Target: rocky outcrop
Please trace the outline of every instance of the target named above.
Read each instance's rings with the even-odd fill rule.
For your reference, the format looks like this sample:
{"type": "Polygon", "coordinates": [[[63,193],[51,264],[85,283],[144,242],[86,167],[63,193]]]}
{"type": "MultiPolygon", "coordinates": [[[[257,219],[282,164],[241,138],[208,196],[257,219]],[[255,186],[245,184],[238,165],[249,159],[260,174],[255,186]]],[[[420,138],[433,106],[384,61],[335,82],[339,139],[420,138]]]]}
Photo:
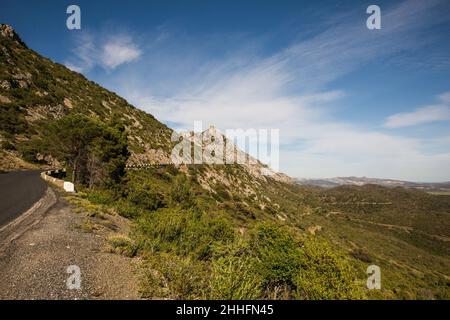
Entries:
{"type": "Polygon", "coordinates": [[[0,36],[9,38],[11,39],[17,43],[25,47],[26,47],[26,45],[21,39],[11,26],[6,24],[0,24],[0,36]]]}

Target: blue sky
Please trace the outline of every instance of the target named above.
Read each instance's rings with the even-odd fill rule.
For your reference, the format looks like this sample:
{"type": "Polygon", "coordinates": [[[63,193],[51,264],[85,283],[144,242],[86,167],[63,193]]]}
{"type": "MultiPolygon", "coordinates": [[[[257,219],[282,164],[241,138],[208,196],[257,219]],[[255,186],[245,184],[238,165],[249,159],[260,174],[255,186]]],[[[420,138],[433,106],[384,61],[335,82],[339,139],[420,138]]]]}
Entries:
{"type": "Polygon", "coordinates": [[[303,177],[360,176],[402,179],[416,181],[448,181],[450,175],[450,2],[443,0],[418,1],[212,1],[86,1],[0,1],[0,22],[11,24],[32,49],[81,73],[120,95],[174,128],[192,128],[194,120],[202,120],[205,126],[213,124],[221,129],[246,128],[280,129],[280,169],[292,176],[303,177]],[[68,30],[65,23],[67,18],[66,9],[69,4],[79,4],[82,13],[81,30],[68,30]],[[366,29],[366,7],[376,3],[381,9],[381,30],[366,29]]]}

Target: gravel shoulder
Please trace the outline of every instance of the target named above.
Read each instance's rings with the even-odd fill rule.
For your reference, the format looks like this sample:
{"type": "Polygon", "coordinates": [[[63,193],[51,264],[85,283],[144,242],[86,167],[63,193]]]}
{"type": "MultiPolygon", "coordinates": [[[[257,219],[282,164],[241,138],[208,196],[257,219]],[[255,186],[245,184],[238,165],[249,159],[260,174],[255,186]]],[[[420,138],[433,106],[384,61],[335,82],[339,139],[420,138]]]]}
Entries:
{"type": "Polygon", "coordinates": [[[20,222],[12,224],[0,231],[0,299],[139,299],[138,285],[139,281],[139,260],[111,252],[107,238],[112,235],[127,234],[128,222],[124,219],[116,215],[105,215],[100,218],[92,217],[81,209],[69,203],[50,187],[46,195],[50,209],[43,205],[40,209],[26,213],[20,222]],[[67,272],[67,268],[74,265],[79,266],[81,273],[81,284],[80,289],[68,289],[66,282],[71,275],[67,272]]]}

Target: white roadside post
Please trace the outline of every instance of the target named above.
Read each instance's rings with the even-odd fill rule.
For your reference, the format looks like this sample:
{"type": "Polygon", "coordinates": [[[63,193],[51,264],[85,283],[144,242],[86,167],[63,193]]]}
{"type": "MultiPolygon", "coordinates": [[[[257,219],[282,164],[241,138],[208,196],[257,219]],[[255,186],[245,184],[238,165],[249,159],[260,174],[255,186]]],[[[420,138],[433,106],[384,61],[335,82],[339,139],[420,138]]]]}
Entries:
{"type": "Polygon", "coordinates": [[[73,183],[65,181],[64,182],[63,187],[66,192],[75,192],[75,188],[73,183]]]}

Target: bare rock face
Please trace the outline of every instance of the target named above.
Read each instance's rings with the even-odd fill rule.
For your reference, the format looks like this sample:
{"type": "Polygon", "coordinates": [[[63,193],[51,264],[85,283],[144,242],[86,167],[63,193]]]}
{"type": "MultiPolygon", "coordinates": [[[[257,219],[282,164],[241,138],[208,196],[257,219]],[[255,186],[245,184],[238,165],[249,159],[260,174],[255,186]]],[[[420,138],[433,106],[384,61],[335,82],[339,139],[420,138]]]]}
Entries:
{"type": "Polygon", "coordinates": [[[18,35],[10,25],[4,24],[0,24],[0,36],[9,38],[13,40],[19,44],[26,47],[25,43],[22,41],[18,35]]]}

